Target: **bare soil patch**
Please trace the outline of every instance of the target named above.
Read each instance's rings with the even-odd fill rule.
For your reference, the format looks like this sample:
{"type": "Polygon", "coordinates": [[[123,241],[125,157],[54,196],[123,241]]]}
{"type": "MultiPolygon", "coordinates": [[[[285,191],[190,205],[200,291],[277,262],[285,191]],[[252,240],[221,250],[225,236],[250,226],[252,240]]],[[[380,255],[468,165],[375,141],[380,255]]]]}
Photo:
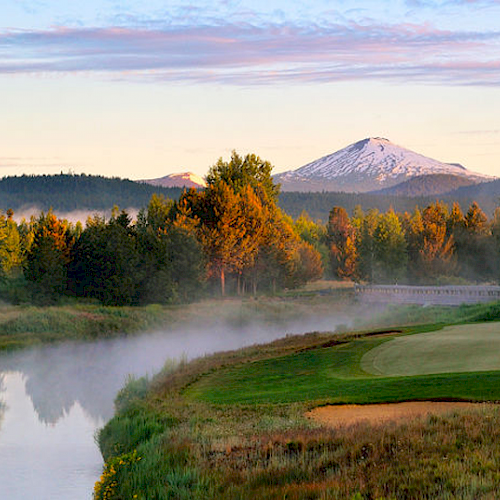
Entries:
{"type": "Polygon", "coordinates": [[[306,416],[324,425],[331,427],[337,427],[365,422],[372,424],[382,424],[391,421],[398,421],[423,417],[430,415],[439,415],[452,412],[459,410],[482,409],[490,408],[497,405],[482,403],[454,402],[440,402],[424,401],[422,402],[409,402],[385,404],[353,405],[333,405],[318,407],[308,412],[306,416]]]}

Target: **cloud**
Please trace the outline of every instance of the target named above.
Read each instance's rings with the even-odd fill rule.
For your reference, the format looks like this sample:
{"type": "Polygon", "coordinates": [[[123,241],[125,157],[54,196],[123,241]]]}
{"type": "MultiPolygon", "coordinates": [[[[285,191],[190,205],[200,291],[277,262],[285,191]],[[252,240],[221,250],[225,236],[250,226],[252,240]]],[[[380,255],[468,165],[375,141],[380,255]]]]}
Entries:
{"type": "Polygon", "coordinates": [[[0,74],[39,73],[69,73],[92,72],[109,75],[115,79],[138,79],[157,82],[211,82],[240,85],[273,84],[281,82],[326,82],[367,79],[472,85],[500,85],[500,31],[461,31],[439,30],[429,25],[404,24],[394,25],[349,23],[343,24],[277,24],[225,23],[192,26],[79,28],[59,27],[47,30],[11,30],[0,32],[0,74]]]}
{"type": "Polygon", "coordinates": [[[419,8],[427,8],[450,7],[479,7],[498,7],[500,4],[500,0],[406,0],[406,4],[410,7],[419,8]]]}

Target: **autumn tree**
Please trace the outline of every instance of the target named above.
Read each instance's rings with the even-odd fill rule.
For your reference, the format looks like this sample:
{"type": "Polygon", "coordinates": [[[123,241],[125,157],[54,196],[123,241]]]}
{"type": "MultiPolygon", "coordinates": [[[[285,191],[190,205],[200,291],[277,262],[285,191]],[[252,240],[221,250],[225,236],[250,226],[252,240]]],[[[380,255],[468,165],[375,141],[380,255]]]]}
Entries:
{"type": "Polygon", "coordinates": [[[449,234],[449,224],[448,207],[439,201],[428,206],[422,211],[417,208],[411,218],[407,213],[403,217],[403,227],[405,231],[408,251],[408,269],[410,278],[423,283],[434,282],[439,276],[450,276],[454,274],[456,268],[455,245],[453,234],[449,234]]]}
{"type": "Polygon", "coordinates": [[[356,276],[357,262],[356,232],[345,209],[341,207],[334,207],[330,212],[327,228],[327,239],[330,248],[331,266],[332,272],[334,276],[340,279],[353,278],[356,276]]]}

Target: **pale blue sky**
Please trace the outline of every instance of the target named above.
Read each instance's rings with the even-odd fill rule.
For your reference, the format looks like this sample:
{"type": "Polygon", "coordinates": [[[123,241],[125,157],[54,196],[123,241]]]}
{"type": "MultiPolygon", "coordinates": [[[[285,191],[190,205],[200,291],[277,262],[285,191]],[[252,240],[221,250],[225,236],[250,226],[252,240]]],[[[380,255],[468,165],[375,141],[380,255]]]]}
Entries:
{"type": "Polygon", "coordinates": [[[296,167],[368,136],[381,136],[439,160],[461,163],[471,169],[500,176],[500,0],[300,1],[215,1],[181,2],[154,0],[146,2],[108,1],[67,2],[50,0],[0,0],[0,174],[51,173],[63,170],[133,178],[157,177],[176,171],[191,170],[202,175],[219,156],[227,156],[231,149],[255,152],[275,164],[277,172],[296,167]]]}

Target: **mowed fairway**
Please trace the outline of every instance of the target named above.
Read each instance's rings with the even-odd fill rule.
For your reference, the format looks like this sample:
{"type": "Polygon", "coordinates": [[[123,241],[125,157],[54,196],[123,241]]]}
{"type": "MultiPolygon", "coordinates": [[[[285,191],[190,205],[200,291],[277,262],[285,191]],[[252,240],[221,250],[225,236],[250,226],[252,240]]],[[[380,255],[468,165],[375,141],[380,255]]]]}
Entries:
{"type": "Polygon", "coordinates": [[[438,331],[398,337],[382,344],[367,352],[361,360],[361,368],[365,371],[374,375],[397,376],[404,376],[449,373],[489,371],[500,370],[500,323],[482,323],[450,326],[438,331]]]}
{"type": "Polygon", "coordinates": [[[325,403],[374,403],[425,400],[500,401],[500,321],[446,327],[431,331],[427,328],[408,335],[359,336],[332,346],[328,345],[298,350],[294,353],[220,368],[205,374],[184,390],[185,396],[218,404],[288,403],[310,401],[325,403]]]}

